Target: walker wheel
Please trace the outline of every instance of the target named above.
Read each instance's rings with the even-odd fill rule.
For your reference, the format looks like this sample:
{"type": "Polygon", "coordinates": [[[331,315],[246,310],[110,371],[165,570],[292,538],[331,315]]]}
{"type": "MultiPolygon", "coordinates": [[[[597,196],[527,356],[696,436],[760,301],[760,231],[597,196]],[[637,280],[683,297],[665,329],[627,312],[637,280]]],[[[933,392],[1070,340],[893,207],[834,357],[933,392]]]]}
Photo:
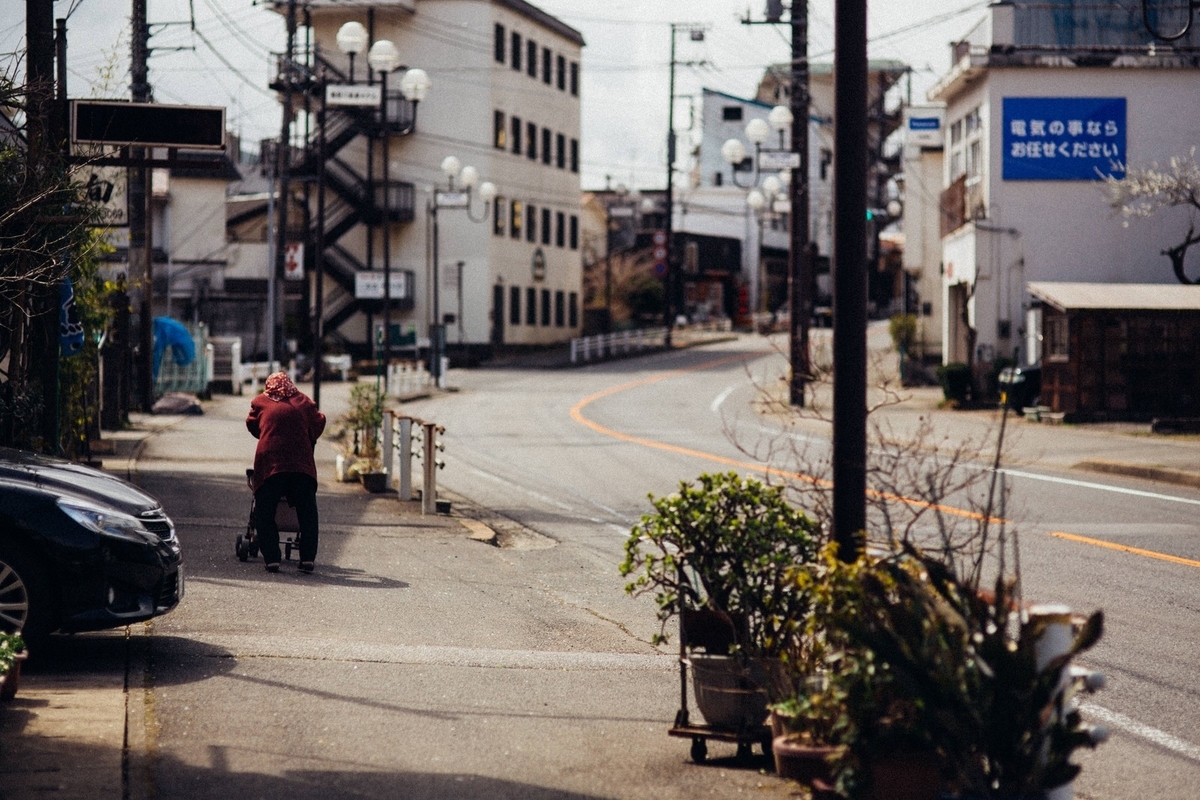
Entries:
{"type": "Polygon", "coordinates": [[[701,737],[693,737],[691,747],[690,754],[694,763],[704,763],[707,759],[707,744],[705,739],[701,737]]]}
{"type": "Polygon", "coordinates": [[[244,540],[244,536],[242,534],[238,534],[236,538],[235,550],[237,557],[240,561],[247,562],[249,555],[249,549],[244,540]]]}

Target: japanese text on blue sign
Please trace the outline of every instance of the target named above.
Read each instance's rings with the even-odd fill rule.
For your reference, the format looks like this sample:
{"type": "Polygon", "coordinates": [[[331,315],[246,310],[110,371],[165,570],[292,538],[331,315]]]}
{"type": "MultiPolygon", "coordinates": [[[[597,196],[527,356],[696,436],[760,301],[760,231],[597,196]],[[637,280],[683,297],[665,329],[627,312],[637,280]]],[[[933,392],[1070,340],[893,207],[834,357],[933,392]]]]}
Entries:
{"type": "Polygon", "coordinates": [[[1126,98],[1028,98],[1003,98],[1003,179],[1008,180],[1100,180],[1108,176],[1123,178],[1126,159],[1126,98]]]}

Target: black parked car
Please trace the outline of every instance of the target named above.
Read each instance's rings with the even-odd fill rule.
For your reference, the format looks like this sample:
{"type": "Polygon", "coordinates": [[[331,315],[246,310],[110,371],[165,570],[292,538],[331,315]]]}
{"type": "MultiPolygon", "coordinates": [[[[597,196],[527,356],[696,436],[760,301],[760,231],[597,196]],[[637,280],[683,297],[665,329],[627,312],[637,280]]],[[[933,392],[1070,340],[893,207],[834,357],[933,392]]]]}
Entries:
{"type": "Polygon", "coordinates": [[[178,604],[184,589],[181,552],[173,524],[156,499],[130,483],[90,467],[29,452],[0,448],[0,630],[22,630],[25,638],[36,641],[57,630],[72,632],[118,627],[166,613],[178,604]]]}

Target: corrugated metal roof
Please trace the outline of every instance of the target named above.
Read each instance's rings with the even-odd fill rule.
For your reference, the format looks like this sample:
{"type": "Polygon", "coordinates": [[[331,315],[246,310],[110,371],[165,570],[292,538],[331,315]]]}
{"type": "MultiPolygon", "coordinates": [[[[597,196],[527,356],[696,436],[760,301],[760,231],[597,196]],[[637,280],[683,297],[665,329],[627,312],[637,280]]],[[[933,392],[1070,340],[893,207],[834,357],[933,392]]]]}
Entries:
{"type": "Polygon", "coordinates": [[[1200,285],[1048,282],[1032,282],[1027,285],[1031,295],[1060,310],[1125,310],[1200,311],[1200,285]]]}

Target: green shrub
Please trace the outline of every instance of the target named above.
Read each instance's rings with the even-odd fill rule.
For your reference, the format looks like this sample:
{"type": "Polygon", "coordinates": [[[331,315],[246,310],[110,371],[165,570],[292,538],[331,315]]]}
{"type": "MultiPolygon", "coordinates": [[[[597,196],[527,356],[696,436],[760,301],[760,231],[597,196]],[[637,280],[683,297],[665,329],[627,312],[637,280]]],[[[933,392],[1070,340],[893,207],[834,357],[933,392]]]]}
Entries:
{"type": "Polygon", "coordinates": [[[972,385],[972,379],[970,367],[966,364],[961,362],[953,362],[937,367],[937,377],[942,387],[945,399],[962,404],[970,400],[972,385]]]}
{"type": "MultiPolygon", "coordinates": [[[[685,610],[705,608],[722,612],[743,623],[736,632],[738,649],[747,656],[777,656],[791,647],[807,615],[808,602],[789,575],[795,565],[813,561],[818,553],[817,524],[785,502],[782,489],[731,473],[699,475],[698,487],[683,481],[677,494],[659,498],[650,497],[656,513],[644,515],[627,540],[620,574],[634,577],[625,589],[631,596],[653,593],[664,628],[668,620],[685,610]]],[[[656,641],[666,641],[661,631],[656,641]]]]}
{"type": "Polygon", "coordinates": [[[889,320],[889,332],[895,349],[902,354],[911,355],[917,340],[917,316],[912,314],[895,314],[889,320]]]}

